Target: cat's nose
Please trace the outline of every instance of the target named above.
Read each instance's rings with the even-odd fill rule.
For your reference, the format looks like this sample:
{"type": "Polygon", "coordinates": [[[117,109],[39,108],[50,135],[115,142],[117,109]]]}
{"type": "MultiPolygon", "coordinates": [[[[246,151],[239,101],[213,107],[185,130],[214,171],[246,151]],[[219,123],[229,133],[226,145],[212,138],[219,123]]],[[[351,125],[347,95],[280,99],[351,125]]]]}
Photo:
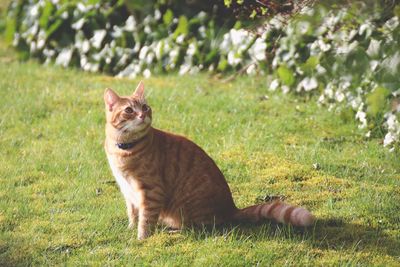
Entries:
{"type": "Polygon", "coordinates": [[[143,113],[141,113],[137,116],[141,119],[144,120],[144,119],[146,115],[143,113]]]}

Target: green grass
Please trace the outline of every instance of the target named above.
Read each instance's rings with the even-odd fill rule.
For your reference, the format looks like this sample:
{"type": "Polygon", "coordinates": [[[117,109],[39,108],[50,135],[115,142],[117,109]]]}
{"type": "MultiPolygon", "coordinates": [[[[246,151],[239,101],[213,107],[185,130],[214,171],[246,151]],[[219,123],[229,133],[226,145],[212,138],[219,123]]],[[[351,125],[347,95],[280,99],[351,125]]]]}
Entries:
{"type": "Polygon", "coordinates": [[[232,83],[223,83],[206,75],[181,77],[173,75],[152,78],[145,81],[149,101],[154,111],[154,127],[186,135],[206,150],[222,169],[230,185],[237,205],[241,207],[255,203],[265,196],[283,195],[287,202],[308,207],[319,219],[313,228],[305,230],[270,223],[211,229],[186,229],[180,233],[170,233],[160,227],[154,235],[142,242],[136,240],[136,231],[128,230],[123,199],[108,168],[103,148],[104,132],[104,115],[103,92],[106,87],[111,87],[121,94],[131,94],[139,80],[120,80],[52,66],[42,66],[34,62],[20,63],[12,52],[0,44],[0,266],[33,265],[167,265],[221,266],[332,265],[367,265],[400,266],[400,165],[399,154],[391,153],[380,144],[380,139],[365,139],[353,121],[341,121],[338,115],[317,106],[314,101],[297,100],[292,96],[271,93],[268,100],[259,100],[267,92],[264,77],[240,78],[232,83]]]}

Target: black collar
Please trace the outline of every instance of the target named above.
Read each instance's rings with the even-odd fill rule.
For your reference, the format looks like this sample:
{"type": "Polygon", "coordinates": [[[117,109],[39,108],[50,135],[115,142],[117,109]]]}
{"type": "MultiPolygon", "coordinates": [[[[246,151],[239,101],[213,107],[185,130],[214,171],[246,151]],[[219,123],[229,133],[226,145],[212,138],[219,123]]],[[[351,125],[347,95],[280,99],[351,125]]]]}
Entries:
{"type": "Polygon", "coordinates": [[[133,148],[137,142],[133,142],[131,143],[116,143],[116,145],[119,149],[126,150],[133,148]]]}
{"type": "Polygon", "coordinates": [[[116,145],[119,149],[123,150],[127,150],[132,148],[136,145],[142,141],[146,138],[146,134],[145,136],[133,141],[134,142],[124,143],[116,143],[116,145]]]}

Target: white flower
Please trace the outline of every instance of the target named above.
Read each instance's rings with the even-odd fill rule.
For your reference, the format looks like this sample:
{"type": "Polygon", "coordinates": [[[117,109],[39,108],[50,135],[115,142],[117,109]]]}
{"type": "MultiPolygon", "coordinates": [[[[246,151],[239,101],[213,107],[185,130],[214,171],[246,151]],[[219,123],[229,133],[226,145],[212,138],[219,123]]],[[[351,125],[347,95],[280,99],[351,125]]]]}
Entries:
{"type": "Polygon", "coordinates": [[[219,46],[219,50],[220,48],[221,52],[227,53],[230,49],[231,46],[229,38],[229,34],[225,34],[223,37],[223,39],[220,45],[219,46]]]}
{"type": "Polygon", "coordinates": [[[198,73],[200,71],[199,67],[195,66],[191,67],[191,68],[189,72],[189,74],[193,75],[198,73]]]}
{"type": "Polygon", "coordinates": [[[44,47],[45,43],[45,39],[41,39],[43,38],[39,39],[38,38],[37,47],[38,49],[42,49],[44,47]]]}
{"type": "Polygon", "coordinates": [[[175,62],[177,58],[179,55],[179,48],[177,47],[173,48],[169,53],[169,57],[172,62],[175,62]]]}
{"type": "Polygon", "coordinates": [[[65,11],[61,14],[61,18],[65,20],[67,19],[69,14],[67,13],[69,12],[65,11]]]}
{"type": "Polygon", "coordinates": [[[235,66],[239,64],[242,60],[241,56],[234,52],[235,51],[230,51],[228,54],[228,64],[232,66],[235,66]]]}
{"type": "Polygon", "coordinates": [[[396,116],[392,113],[389,113],[385,114],[385,116],[387,119],[386,123],[389,131],[400,131],[400,125],[399,121],[398,121],[396,116]]]}
{"type": "Polygon", "coordinates": [[[82,12],[80,13],[85,13],[89,10],[88,9],[85,5],[80,2],[78,2],[77,7],[78,10],[82,12]]]}
{"type": "Polygon", "coordinates": [[[370,57],[375,57],[379,56],[379,53],[382,40],[378,41],[374,39],[372,39],[369,44],[368,48],[366,52],[370,57]]]}
{"type": "Polygon", "coordinates": [[[37,49],[37,46],[35,42],[31,42],[30,45],[30,53],[35,53],[37,49]]]}
{"type": "Polygon", "coordinates": [[[386,69],[388,71],[392,74],[395,75],[397,74],[398,68],[400,64],[400,52],[397,51],[394,55],[387,58],[382,62],[382,67],[383,65],[386,69]]]}
{"type": "Polygon", "coordinates": [[[349,41],[353,39],[356,35],[357,34],[357,30],[353,29],[354,30],[351,30],[347,38],[348,41],[349,39],[349,41]]]}
{"type": "Polygon", "coordinates": [[[162,40],[158,42],[157,43],[155,48],[155,52],[157,60],[161,60],[162,56],[164,55],[166,51],[164,51],[165,46],[164,44],[164,40],[162,40]]]}
{"type": "Polygon", "coordinates": [[[371,70],[374,71],[375,71],[379,64],[379,61],[377,60],[373,60],[369,62],[371,70]]]}
{"type": "Polygon", "coordinates": [[[145,59],[149,50],[149,47],[147,46],[143,46],[139,53],[139,60],[141,61],[145,59]]]}
{"type": "Polygon", "coordinates": [[[144,32],[147,34],[151,34],[152,32],[152,30],[150,26],[148,25],[147,24],[144,28],[144,32]]]}
{"type": "Polygon", "coordinates": [[[136,21],[134,17],[133,16],[129,16],[125,23],[124,29],[127,31],[128,31],[132,32],[136,30],[136,21]]]}
{"type": "Polygon", "coordinates": [[[306,92],[317,88],[318,87],[318,83],[316,79],[314,77],[308,78],[310,77],[305,77],[298,85],[296,89],[297,92],[300,92],[303,88],[306,92]]]}
{"type": "Polygon", "coordinates": [[[322,75],[326,73],[326,69],[322,66],[319,64],[316,66],[316,70],[318,74],[322,75]]]}
{"type": "Polygon", "coordinates": [[[155,57],[155,56],[154,52],[150,51],[147,55],[145,59],[146,63],[149,65],[152,63],[155,57]]]}
{"type": "Polygon", "coordinates": [[[340,18],[339,16],[334,16],[333,15],[329,16],[325,21],[325,25],[326,23],[327,27],[332,28],[334,28],[337,23],[339,22],[340,18]]]}
{"type": "Polygon", "coordinates": [[[146,79],[151,77],[151,71],[149,69],[145,69],[143,72],[144,79],[145,77],[146,79]]]}
{"type": "Polygon", "coordinates": [[[342,102],[345,98],[345,94],[344,96],[343,92],[339,91],[336,91],[335,96],[335,97],[338,102],[342,102]]]}
{"type": "Polygon", "coordinates": [[[359,126],[360,129],[366,128],[367,124],[367,122],[366,113],[364,111],[360,110],[358,110],[356,114],[355,118],[359,120],[362,123],[359,126]]]}
{"type": "Polygon", "coordinates": [[[330,50],[331,49],[331,45],[324,42],[324,41],[320,39],[316,42],[318,42],[318,45],[321,50],[321,51],[326,52],[330,50]]]}
{"type": "Polygon", "coordinates": [[[204,26],[200,26],[198,30],[199,34],[200,34],[201,38],[205,38],[206,36],[206,28],[204,26]]]}
{"type": "Polygon", "coordinates": [[[385,23],[385,27],[391,31],[393,31],[399,24],[399,18],[396,16],[395,16],[389,20],[385,23]]]}
{"type": "Polygon", "coordinates": [[[101,44],[103,40],[106,35],[106,30],[102,29],[104,30],[95,30],[94,33],[93,37],[90,40],[93,46],[94,47],[98,49],[101,47],[101,44]]]}
{"type": "Polygon", "coordinates": [[[90,47],[90,42],[88,40],[84,40],[82,43],[82,44],[81,48],[83,53],[87,53],[89,51],[90,47]]]}
{"type": "Polygon", "coordinates": [[[176,43],[181,44],[184,42],[185,35],[184,34],[180,34],[176,39],[176,43]]]}
{"type": "Polygon", "coordinates": [[[72,28],[76,30],[80,30],[83,26],[85,22],[85,18],[82,18],[80,19],[71,25],[72,28]]]}
{"type": "Polygon", "coordinates": [[[279,85],[279,81],[278,79],[274,79],[271,83],[269,87],[270,92],[271,91],[275,91],[278,87],[279,85]]]}
{"type": "Polygon", "coordinates": [[[349,80],[351,80],[351,77],[342,77],[344,81],[340,84],[340,88],[344,89],[345,90],[349,88],[351,84],[349,80]]]}
{"type": "Polygon", "coordinates": [[[339,54],[346,54],[350,52],[355,49],[358,45],[358,41],[353,41],[353,42],[347,45],[348,44],[343,44],[342,46],[338,47],[336,53],[339,54]]]}
{"type": "Polygon", "coordinates": [[[86,72],[87,70],[85,67],[85,66],[88,62],[88,60],[86,56],[82,55],[80,59],[80,64],[81,68],[85,70],[86,72]]]}
{"type": "Polygon", "coordinates": [[[302,35],[306,34],[310,27],[310,23],[307,21],[300,21],[298,24],[298,29],[300,34],[302,35]]]}
{"type": "Polygon", "coordinates": [[[39,6],[37,5],[33,5],[32,8],[31,7],[29,14],[30,12],[30,16],[35,17],[39,15],[39,6]]]}
{"type": "Polygon", "coordinates": [[[140,66],[137,64],[131,63],[123,70],[116,75],[117,78],[127,77],[132,79],[135,78],[140,71],[140,66]]]}
{"type": "Polygon", "coordinates": [[[190,43],[186,52],[188,56],[189,55],[191,56],[195,55],[196,51],[197,51],[197,47],[195,43],[193,42],[191,43],[190,43]]]}
{"type": "Polygon", "coordinates": [[[257,38],[255,42],[251,48],[249,49],[249,53],[251,57],[258,61],[264,61],[266,58],[266,51],[267,45],[265,41],[261,38],[257,38]]]}
{"type": "Polygon", "coordinates": [[[383,143],[384,147],[386,147],[390,145],[395,142],[396,138],[397,137],[390,132],[389,132],[385,135],[383,143]]]}
{"type": "Polygon", "coordinates": [[[237,29],[231,29],[230,32],[229,32],[232,43],[235,46],[239,46],[239,45],[244,43],[247,39],[248,41],[249,33],[249,32],[243,29],[235,30],[237,29]]]}
{"type": "Polygon", "coordinates": [[[190,70],[191,65],[187,63],[185,63],[181,65],[179,71],[179,75],[183,75],[189,72],[190,70]]]}
{"type": "Polygon", "coordinates": [[[246,69],[246,73],[249,75],[255,75],[256,73],[256,65],[254,64],[252,64],[246,69]]]}
{"type": "Polygon", "coordinates": [[[319,98],[318,99],[318,103],[321,104],[325,103],[325,98],[324,94],[321,94],[319,98]]]}
{"type": "Polygon", "coordinates": [[[328,98],[332,99],[334,95],[334,89],[333,91],[334,85],[332,83],[328,83],[324,91],[324,93],[328,98]]]}
{"type": "Polygon", "coordinates": [[[359,108],[362,102],[362,100],[360,96],[358,96],[354,98],[350,101],[350,105],[354,110],[358,108],[358,106],[359,108]]]}
{"type": "Polygon", "coordinates": [[[127,64],[129,58],[129,54],[122,54],[116,65],[119,67],[124,66],[126,64],[127,64]]]}
{"type": "Polygon", "coordinates": [[[282,28],[284,24],[282,23],[283,19],[281,16],[275,16],[270,20],[269,24],[273,27],[277,29],[278,29],[282,28]]]}
{"type": "Polygon", "coordinates": [[[113,30],[111,34],[114,39],[119,38],[123,35],[123,28],[119,27],[116,25],[114,25],[113,28],[113,30]]]}
{"type": "Polygon", "coordinates": [[[288,86],[284,85],[281,87],[283,93],[286,94],[290,91],[290,88],[288,86]]]}
{"type": "Polygon", "coordinates": [[[69,64],[72,57],[73,52],[73,48],[64,48],[58,55],[55,62],[56,65],[60,65],[64,67],[67,67],[69,64]]]}
{"type": "Polygon", "coordinates": [[[155,20],[159,20],[160,19],[162,14],[161,13],[159,9],[156,9],[154,13],[154,18],[155,20]]]}

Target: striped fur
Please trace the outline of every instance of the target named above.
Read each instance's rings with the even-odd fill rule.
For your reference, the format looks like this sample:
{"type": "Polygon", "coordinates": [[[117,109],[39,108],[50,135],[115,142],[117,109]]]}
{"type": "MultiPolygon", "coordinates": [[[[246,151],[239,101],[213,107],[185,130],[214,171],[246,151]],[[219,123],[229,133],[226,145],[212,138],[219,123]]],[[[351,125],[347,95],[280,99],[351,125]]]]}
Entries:
{"type": "Polygon", "coordinates": [[[120,97],[110,89],[106,90],[104,97],[106,106],[106,132],[105,149],[110,166],[125,199],[130,228],[137,222],[139,239],[143,239],[149,236],[152,228],[157,222],[161,222],[170,227],[178,229],[186,225],[204,225],[246,221],[257,222],[268,219],[297,226],[310,226],[313,222],[313,215],[303,208],[291,206],[280,202],[273,202],[239,209],[235,206],[230,189],[223,175],[213,160],[198,146],[184,137],[159,130],[151,127],[152,113],[145,100],[143,84],[140,83],[134,94],[128,97],[120,97]],[[116,143],[136,143],[132,148],[126,150],[118,149],[116,143]]]}
{"type": "Polygon", "coordinates": [[[271,219],[276,221],[280,223],[284,223],[291,224],[295,226],[304,227],[310,226],[314,223],[314,218],[312,214],[304,208],[300,207],[293,206],[277,201],[268,203],[251,206],[237,211],[234,216],[234,220],[239,221],[248,221],[256,223],[261,221],[265,219],[271,219]]]}

